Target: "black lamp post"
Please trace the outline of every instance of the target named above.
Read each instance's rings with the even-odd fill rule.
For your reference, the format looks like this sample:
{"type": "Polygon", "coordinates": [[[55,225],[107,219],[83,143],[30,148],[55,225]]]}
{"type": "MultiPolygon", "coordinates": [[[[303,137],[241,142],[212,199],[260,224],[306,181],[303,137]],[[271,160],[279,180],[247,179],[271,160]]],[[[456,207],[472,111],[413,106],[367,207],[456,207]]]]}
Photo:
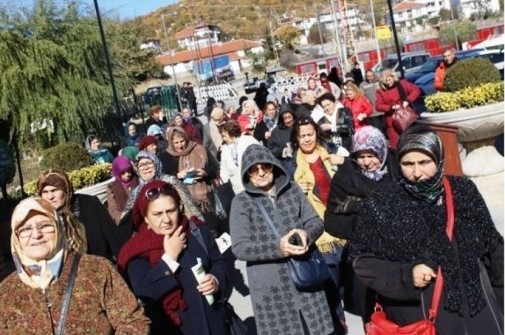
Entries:
{"type": "Polygon", "coordinates": [[[387,0],[387,1],[389,12],[392,28],[394,40],[398,59],[399,69],[400,67],[401,78],[404,78],[404,70],[402,65],[401,54],[398,37],[397,34],[396,27],[394,19],[394,15],[391,0],[387,0]]]}
{"type": "Polygon", "coordinates": [[[105,55],[107,68],[111,85],[113,96],[116,111],[122,123],[124,121],[122,115],[121,109],[117,93],[113,74],[105,36],[102,24],[99,8],[97,1],[98,0],[94,0],[94,4],[98,22],[101,40],[105,55]]]}

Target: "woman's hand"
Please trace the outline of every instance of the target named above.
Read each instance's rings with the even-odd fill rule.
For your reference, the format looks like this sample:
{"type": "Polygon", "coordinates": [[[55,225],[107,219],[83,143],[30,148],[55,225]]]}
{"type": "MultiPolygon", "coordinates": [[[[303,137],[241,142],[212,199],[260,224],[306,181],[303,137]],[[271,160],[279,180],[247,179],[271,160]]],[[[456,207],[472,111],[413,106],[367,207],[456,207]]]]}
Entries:
{"type": "Polygon", "coordinates": [[[304,230],[300,229],[293,229],[282,237],[280,241],[280,248],[282,255],[287,257],[292,256],[302,255],[306,253],[308,249],[308,235],[304,230]],[[291,236],[296,233],[299,235],[303,243],[303,246],[296,246],[289,243],[291,236]]]}
{"type": "Polygon", "coordinates": [[[197,287],[198,291],[203,295],[209,295],[213,294],[218,291],[218,283],[216,278],[211,274],[208,274],[204,276],[202,280],[197,287]]]}
{"type": "Polygon", "coordinates": [[[182,232],[182,226],[179,226],[171,236],[165,234],[163,243],[164,249],[165,254],[168,254],[172,259],[177,261],[180,254],[187,246],[187,241],[186,234],[182,232]]]}
{"type": "Polygon", "coordinates": [[[267,131],[266,133],[265,131],[265,139],[269,139],[271,135],[271,131],[267,131]]]}
{"type": "Polygon", "coordinates": [[[430,283],[433,278],[436,278],[436,274],[431,268],[424,264],[419,264],[414,267],[412,271],[413,277],[414,286],[418,288],[422,288],[426,286],[430,283]]]}
{"type": "Polygon", "coordinates": [[[407,101],[403,101],[403,104],[402,104],[404,108],[405,108],[411,104],[407,101]]]}
{"type": "Polygon", "coordinates": [[[363,121],[366,117],[367,119],[367,115],[364,113],[360,113],[357,117],[358,120],[361,121],[363,121]]]}
{"type": "Polygon", "coordinates": [[[334,154],[330,154],[329,157],[331,165],[342,165],[344,163],[345,159],[345,157],[334,154]]]}
{"type": "Polygon", "coordinates": [[[304,194],[307,194],[310,190],[311,189],[310,184],[301,182],[298,182],[298,184],[302,190],[304,194]]]}
{"type": "Polygon", "coordinates": [[[200,180],[204,178],[207,174],[205,170],[203,169],[197,169],[193,171],[196,171],[196,175],[195,178],[196,180],[200,180]]]}

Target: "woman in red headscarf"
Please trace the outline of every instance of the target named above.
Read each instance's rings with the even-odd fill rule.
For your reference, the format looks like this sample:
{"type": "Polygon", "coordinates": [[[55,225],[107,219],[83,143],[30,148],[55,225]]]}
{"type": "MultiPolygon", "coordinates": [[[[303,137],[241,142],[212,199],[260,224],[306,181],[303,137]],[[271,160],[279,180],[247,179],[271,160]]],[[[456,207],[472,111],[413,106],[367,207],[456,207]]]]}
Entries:
{"type": "Polygon", "coordinates": [[[171,185],[155,179],[142,188],[133,208],[132,217],[134,225],[138,227],[138,233],[121,249],[118,261],[118,269],[128,280],[136,296],[143,301],[147,315],[152,321],[151,334],[228,334],[225,310],[219,302],[223,297],[227,283],[224,259],[219,250],[210,231],[197,219],[184,216],[179,195],[171,185]],[[198,279],[194,273],[195,266],[200,267],[203,272],[198,279]]]}

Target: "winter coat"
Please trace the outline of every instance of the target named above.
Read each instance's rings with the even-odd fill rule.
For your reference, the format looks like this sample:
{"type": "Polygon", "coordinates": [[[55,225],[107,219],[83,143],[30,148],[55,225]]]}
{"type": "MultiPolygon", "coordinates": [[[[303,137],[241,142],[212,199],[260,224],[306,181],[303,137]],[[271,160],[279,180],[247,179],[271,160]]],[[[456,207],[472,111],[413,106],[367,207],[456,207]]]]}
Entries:
{"type": "MultiPolygon", "coordinates": [[[[364,92],[364,94],[371,104],[374,105],[376,100],[376,92],[379,87],[379,82],[369,82],[368,80],[364,80],[360,85],[360,89],[364,92]]],[[[375,106],[374,109],[375,111],[375,106]]]]}
{"type": "MultiPolygon", "coordinates": [[[[89,255],[83,255],[80,261],[66,321],[65,333],[70,334],[149,334],[149,320],[144,315],[143,310],[138,303],[126,284],[112,264],[101,257],[89,255]]],[[[22,282],[17,273],[13,273],[0,284],[0,334],[54,334],[59,321],[63,295],[67,286],[74,254],[69,254],[63,264],[60,276],[57,280],[52,282],[46,290],[34,289],[22,282]]]]}
{"type": "Polygon", "coordinates": [[[435,73],[435,77],[433,87],[438,91],[443,91],[444,89],[444,82],[447,71],[451,66],[455,64],[458,60],[456,57],[451,64],[447,65],[445,61],[441,61],[438,67],[436,68],[435,73]]]}
{"type": "Polygon", "coordinates": [[[133,189],[138,185],[138,176],[133,176],[128,190],[123,187],[119,181],[115,181],[111,183],[107,186],[107,209],[109,214],[116,224],[119,224],[121,220],[121,216],[127,202],[130,194],[133,189]]]}
{"type": "Polygon", "coordinates": [[[225,182],[230,181],[234,191],[236,195],[245,189],[242,183],[241,166],[243,153],[251,144],[260,144],[253,136],[249,135],[241,135],[236,141],[237,159],[238,165],[236,165],[233,159],[232,152],[232,146],[235,144],[227,144],[222,147],[222,152],[220,166],[220,177],[224,183],[225,182]]]}
{"type": "Polygon", "coordinates": [[[442,205],[428,203],[413,197],[397,182],[386,185],[364,201],[356,218],[356,230],[350,246],[354,269],[359,278],[378,293],[378,301],[382,304],[389,319],[401,325],[409,324],[423,319],[431,305],[435,282],[435,278],[423,289],[416,288],[413,284],[412,270],[415,265],[424,264],[435,270],[441,265],[444,282],[439,310],[435,323],[437,335],[471,334],[503,334],[503,283],[503,239],[496,230],[484,201],[473,182],[465,178],[449,176],[454,202],[454,230],[452,242],[446,237],[447,213],[445,198],[442,205]],[[460,311],[451,312],[448,308],[456,308],[460,311]]]}
{"type": "Polygon", "coordinates": [[[326,114],[316,123],[319,127],[324,124],[334,124],[327,118],[336,118],[336,129],[332,129],[327,131],[322,131],[320,128],[320,132],[323,144],[329,153],[336,153],[340,145],[335,143],[336,141],[341,142],[341,145],[350,152],[352,141],[352,137],[354,133],[354,123],[351,111],[347,108],[339,108],[336,110],[331,117],[326,114]]]}
{"type": "Polygon", "coordinates": [[[381,88],[377,90],[375,107],[378,112],[382,112],[385,116],[384,120],[385,122],[387,135],[391,148],[396,149],[397,143],[400,135],[393,126],[393,121],[392,116],[394,113],[393,106],[397,104],[402,105],[402,101],[397,85],[402,85],[403,88],[407,97],[407,101],[412,104],[416,100],[418,99],[421,94],[421,90],[416,86],[406,80],[402,79],[400,81],[395,83],[392,87],[385,89],[381,88]]]}
{"type": "Polygon", "coordinates": [[[345,97],[342,102],[344,106],[351,110],[354,122],[354,127],[355,131],[360,128],[369,124],[367,119],[371,116],[373,109],[372,105],[369,102],[365,96],[360,97],[356,97],[355,99],[351,100],[345,97]],[[358,116],[363,113],[367,115],[361,122],[358,118],[358,116]]]}
{"type": "Polygon", "coordinates": [[[290,182],[283,167],[267,148],[259,145],[252,145],[245,152],[242,161],[242,173],[245,190],[237,195],[233,199],[230,217],[230,228],[233,252],[237,258],[247,262],[247,272],[253,308],[258,334],[288,334],[293,335],[304,334],[300,312],[311,334],[329,334],[334,330],[324,291],[302,292],[298,291],[291,280],[287,264],[287,258],[282,255],[280,249],[280,240],[267,224],[265,218],[258,209],[258,200],[264,205],[281,237],[294,228],[304,229],[308,235],[309,244],[313,244],[323,231],[322,221],[308,202],[300,188],[295,183],[290,182]],[[258,189],[250,183],[247,171],[250,167],[260,162],[271,163],[274,167],[275,205],[265,192],[258,189]]]}
{"type": "Polygon", "coordinates": [[[226,318],[225,311],[219,301],[223,299],[222,294],[227,288],[226,265],[223,257],[218,248],[210,231],[205,226],[198,227],[208,250],[205,250],[193,233],[187,233],[187,248],[183,250],[177,261],[179,267],[174,274],[165,261],[161,260],[155,266],[151,266],[147,259],[138,257],[129,262],[127,266],[128,279],[135,295],[145,303],[146,315],[152,320],[151,335],[171,334],[178,335],[186,334],[191,335],[227,335],[226,318]],[[197,258],[200,258],[206,273],[215,276],[219,284],[219,290],[214,295],[214,303],[210,306],[206,299],[197,289],[198,283],[191,269],[197,262],[197,258]],[[173,325],[163,309],[161,298],[175,289],[182,287],[183,297],[189,307],[179,314],[183,323],[179,326],[173,325]]]}
{"type": "Polygon", "coordinates": [[[295,118],[295,114],[287,109],[283,111],[284,106],[288,105],[282,105],[278,123],[276,127],[272,131],[271,135],[268,140],[266,145],[273,154],[279,160],[286,170],[291,180],[296,168],[296,164],[293,157],[282,157],[283,150],[291,140],[292,127],[286,127],[283,120],[283,114],[290,112],[295,118]]]}
{"type": "Polygon", "coordinates": [[[363,201],[375,190],[390,182],[388,173],[379,181],[375,181],[365,176],[361,173],[361,168],[349,158],[345,158],[344,164],[340,165],[338,171],[332,179],[328,198],[328,202],[324,216],[325,230],[332,235],[344,239],[351,239],[354,229],[354,218],[358,212],[363,201]]]}

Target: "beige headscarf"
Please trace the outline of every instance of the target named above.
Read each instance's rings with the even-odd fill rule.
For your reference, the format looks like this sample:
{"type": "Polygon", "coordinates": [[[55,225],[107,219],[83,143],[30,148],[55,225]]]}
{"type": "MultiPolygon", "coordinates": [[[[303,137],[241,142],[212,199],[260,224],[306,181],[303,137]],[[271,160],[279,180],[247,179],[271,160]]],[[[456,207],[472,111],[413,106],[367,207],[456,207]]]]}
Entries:
{"type": "Polygon", "coordinates": [[[58,217],[56,212],[49,201],[39,198],[29,198],[20,202],[14,211],[11,221],[11,251],[17,270],[18,275],[23,282],[33,288],[40,288],[44,290],[58,274],[60,270],[66,247],[65,241],[61,232],[61,226],[58,221],[58,217]],[[48,217],[55,226],[55,235],[56,245],[52,254],[48,255],[47,259],[37,261],[26,256],[22,248],[18,237],[16,233],[17,229],[21,226],[31,217],[39,214],[48,217]],[[30,274],[30,269],[34,267],[40,267],[40,276],[34,276],[30,274]],[[49,263],[53,263],[57,264],[57,269],[50,270],[49,263]]]}
{"type": "Polygon", "coordinates": [[[37,190],[40,197],[45,186],[52,186],[63,191],[65,195],[65,203],[63,207],[56,210],[62,222],[66,240],[69,246],[70,250],[83,254],[87,252],[87,243],[85,226],[81,223],[72,211],[70,207],[74,191],[68,176],[64,171],[54,169],[50,169],[42,173],[37,180],[37,190]]]}

